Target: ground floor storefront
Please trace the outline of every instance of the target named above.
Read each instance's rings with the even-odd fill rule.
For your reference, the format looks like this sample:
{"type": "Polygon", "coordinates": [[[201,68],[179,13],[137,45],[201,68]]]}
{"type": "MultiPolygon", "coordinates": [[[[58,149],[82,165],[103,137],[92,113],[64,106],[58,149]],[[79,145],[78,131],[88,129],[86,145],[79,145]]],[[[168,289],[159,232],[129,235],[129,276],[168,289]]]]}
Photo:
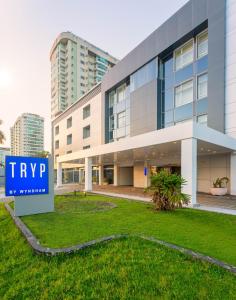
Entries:
{"type": "Polygon", "coordinates": [[[228,193],[232,195],[236,195],[236,140],[216,131],[202,125],[197,124],[191,121],[173,127],[128,138],[110,144],[106,144],[90,149],[77,152],[59,157],[57,164],[57,185],[61,186],[68,168],[74,167],[73,183],[84,184],[85,191],[92,191],[95,187],[108,190],[112,187],[127,187],[129,191],[137,189],[143,190],[150,185],[150,177],[162,169],[167,169],[171,172],[179,173],[186,181],[186,185],[183,186],[183,192],[187,193],[191,198],[191,205],[195,206],[199,204],[197,193],[209,193],[214,180],[219,177],[228,177],[230,180],[228,187],[228,193]]]}

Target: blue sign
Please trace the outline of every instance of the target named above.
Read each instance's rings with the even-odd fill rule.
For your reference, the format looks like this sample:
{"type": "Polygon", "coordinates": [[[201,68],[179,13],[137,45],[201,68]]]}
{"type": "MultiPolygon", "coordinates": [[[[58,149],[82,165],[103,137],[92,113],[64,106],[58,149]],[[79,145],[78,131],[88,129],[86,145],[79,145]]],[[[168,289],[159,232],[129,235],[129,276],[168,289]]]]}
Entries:
{"type": "Polygon", "coordinates": [[[144,176],[147,176],[148,172],[148,168],[146,167],[144,167],[144,176]]]}
{"type": "Polygon", "coordinates": [[[6,196],[24,196],[28,195],[49,194],[48,164],[48,159],[46,158],[27,157],[13,156],[6,156],[5,165],[6,170],[5,173],[5,192],[6,196]]]}

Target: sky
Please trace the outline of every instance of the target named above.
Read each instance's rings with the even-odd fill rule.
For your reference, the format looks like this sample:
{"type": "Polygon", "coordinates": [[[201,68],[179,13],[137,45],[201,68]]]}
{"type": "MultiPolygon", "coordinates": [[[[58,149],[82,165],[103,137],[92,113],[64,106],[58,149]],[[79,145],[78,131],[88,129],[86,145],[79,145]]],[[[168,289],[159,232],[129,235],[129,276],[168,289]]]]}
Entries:
{"type": "Polygon", "coordinates": [[[18,116],[25,112],[35,113],[45,117],[45,150],[51,151],[50,108],[50,67],[49,52],[54,40],[60,32],[70,31],[106,51],[120,60],[182,6],[188,1],[186,0],[93,0],[88,1],[84,0],[0,0],[0,119],[4,122],[0,129],[5,132],[6,139],[4,146],[10,146],[10,128],[14,123],[18,116]]]}

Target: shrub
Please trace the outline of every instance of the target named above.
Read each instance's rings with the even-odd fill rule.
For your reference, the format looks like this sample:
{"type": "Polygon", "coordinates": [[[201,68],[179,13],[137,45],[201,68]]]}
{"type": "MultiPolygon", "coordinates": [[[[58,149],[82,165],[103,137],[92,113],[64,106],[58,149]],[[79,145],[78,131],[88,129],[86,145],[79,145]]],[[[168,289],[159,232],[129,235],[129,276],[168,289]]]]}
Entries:
{"type": "Polygon", "coordinates": [[[163,170],[155,175],[151,176],[151,185],[149,189],[154,191],[152,201],[154,202],[156,210],[172,210],[176,208],[182,208],[183,204],[187,205],[189,202],[189,196],[181,192],[181,187],[186,184],[186,180],[181,177],[180,175],[176,174],[172,174],[165,170],[163,170]]]}
{"type": "Polygon", "coordinates": [[[228,181],[229,183],[229,178],[227,177],[223,177],[221,178],[217,178],[213,183],[213,187],[216,188],[221,188],[227,186],[228,181]]]}

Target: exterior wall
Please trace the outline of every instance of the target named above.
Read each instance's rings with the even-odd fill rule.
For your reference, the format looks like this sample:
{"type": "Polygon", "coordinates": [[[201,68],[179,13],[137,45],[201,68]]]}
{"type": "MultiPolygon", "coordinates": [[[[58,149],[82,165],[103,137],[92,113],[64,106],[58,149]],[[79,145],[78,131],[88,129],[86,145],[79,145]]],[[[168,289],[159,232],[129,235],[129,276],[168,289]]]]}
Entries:
{"type": "Polygon", "coordinates": [[[130,94],[130,136],[134,136],[140,134],[155,130],[157,129],[157,80],[154,80],[141,87],[130,94]]]}
{"type": "MultiPolygon", "coordinates": [[[[106,93],[115,86],[124,80],[128,79],[130,75],[153,59],[158,56],[164,58],[167,54],[180,46],[193,37],[202,30],[208,27],[208,88],[208,126],[221,132],[225,132],[225,88],[224,84],[225,80],[225,20],[226,0],[191,0],[185,5],[169,19],[142,42],[105,75],[102,84],[102,100],[104,105],[106,93]]],[[[105,111],[103,109],[104,121],[105,119],[105,111]]],[[[105,120],[102,126],[105,127],[105,120]]],[[[135,131],[134,126],[131,130],[135,131]]],[[[105,133],[103,138],[105,139],[105,133]]]]}
{"type": "Polygon", "coordinates": [[[133,183],[133,167],[120,167],[119,170],[119,185],[131,185],[132,187],[133,183]]]}
{"type": "Polygon", "coordinates": [[[200,156],[198,158],[198,172],[197,170],[198,184],[197,189],[200,193],[201,192],[209,193],[209,191],[212,186],[213,181],[217,178],[220,177],[224,177],[226,176],[230,178],[230,155],[228,154],[222,154],[222,155],[200,156]]]}
{"type": "Polygon", "coordinates": [[[235,0],[227,0],[226,14],[227,18],[226,25],[226,88],[226,97],[225,118],[225,133],[235,138],[236,138],[236,4],[235,0]]]}
{"type": "Polygon", "coordinates": [[[83,147],[88,146],[93,147],[101,144],[102,135],[101,130],[101,122],[102,124],[101,115],[101,93],[98,93],[90,99],[86,101],[80,100],[82,101],[77,103],[67,111],[66,111],[56,119],[53,123],[53,138],[54,156],[60,155],[65,155],[69,151],[75,152],[83,149],[83,147]],[[90,137],[83,139],[83,128],[88,125],[90,125],[90,137]],[[90,105],[90,116],[84,119],[83,118],[83,108],[88,105],[90,105]],[[67,145],[67,135],[72,134],[72,144],[67,145]],[[67,128],[67,120],[72,116],[72,126],[69,128],[67,128]],[[55,133],[55,128],[59,125],[59,133],[57,136],[55,133]],[[59,140],[59,149],[55,149],[55,142],[59,140]]]}

